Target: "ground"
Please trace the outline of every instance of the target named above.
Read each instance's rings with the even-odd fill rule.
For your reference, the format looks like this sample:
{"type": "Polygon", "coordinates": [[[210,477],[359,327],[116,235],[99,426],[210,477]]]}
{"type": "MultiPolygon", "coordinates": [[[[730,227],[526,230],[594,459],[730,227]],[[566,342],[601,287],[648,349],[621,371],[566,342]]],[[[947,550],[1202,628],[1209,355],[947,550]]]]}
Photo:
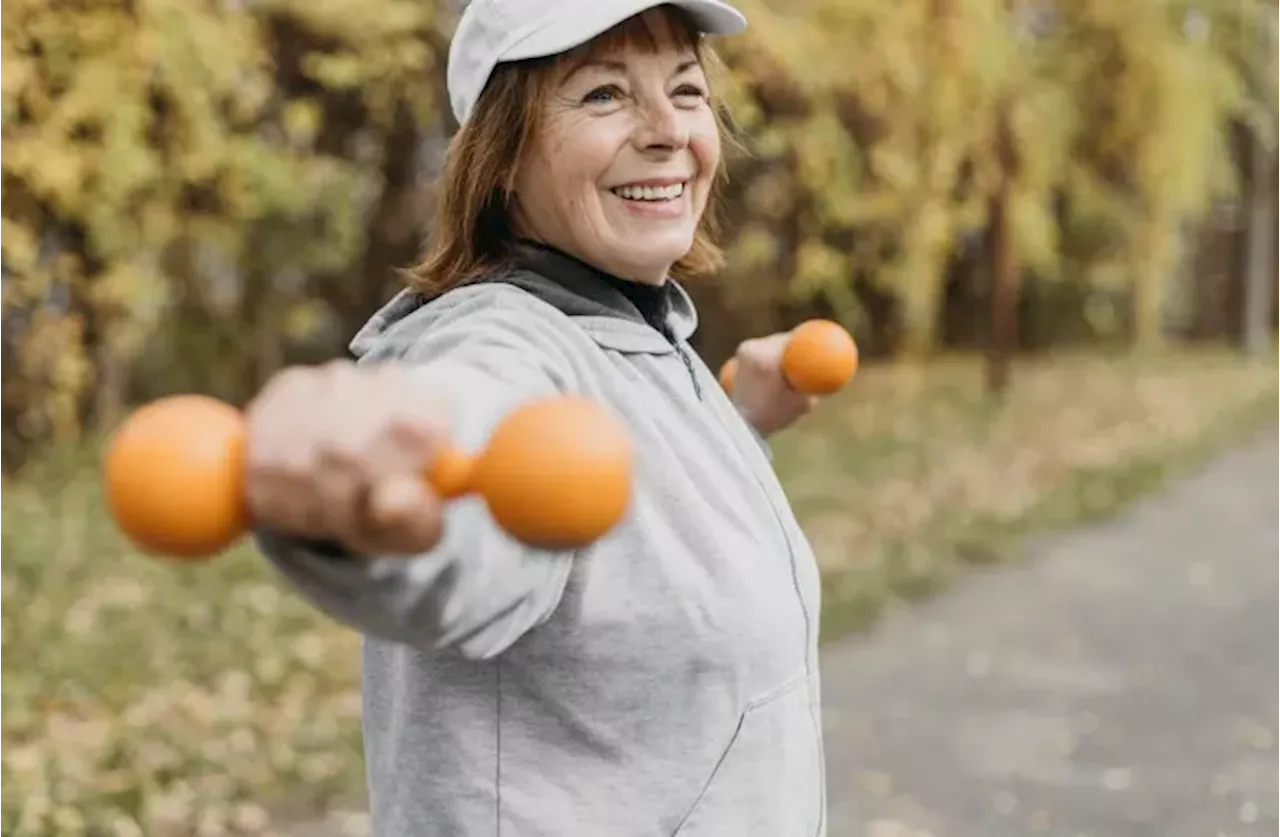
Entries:
{"type": "Polygon", "coordinates": [[[873,634],[832,645],[825,654],[824,678],[829,770],[830,837],[1011,837],[1021,835],[1193,837],[1275,835],[1277,826],[1277,446],[1274,435],[1219,460],[1206,471],[1105,525],[1033,544],[1034,561],[970,576],[950,594],[886,618],[873,634]]]}
{"type": "MultiPolygon", "coordinates": [[[[973,833],[911,767],[933,768],[945,788],[982,811],[1011,804],[994,779],[980,785],[947,763],[955,747],[976,740],[990,749],[979,767],[1039,746],[1043,733],[1067,734],[1042,704],[1008,705],[1036,692],[1009,673],[1022,650],[1021,678],[1038,672],[1051,706],[1073,710],[1081,688],[1062,672],[1115,677],[1114,662],[1055,657],[1055,637],[1076,635],[1084,649],[1103,625],[1137,632],[1107,651],[1129,650],[1156,684],[1177,676],[1183,653],[1215,686],[1234,682],[1212,669],[1257,652],[1258,664],[1274,666],[1275,656],[1213,640],[1227,651],[1202,660],[1188,638],[1195,625],[1218,623],[1166,589],[1186,569],[1167,547],[1200,544],[1177,525],[1215,546],[1275,537],[1275,517],[1241,524],[1237,505],[1267,489],[1243,480],[1205,498],[1207,512],[1172,512],[1169,526],[1147,524],[1100,564],[1135,589],[1111,590],[1094,554],[1116,537],[1113,523],[1093,533],[1086,529],[1187,468],[1277,422],[1277,357],[1246,364],[1229,351],[1197,351],[1150,355],[1068,354],[1019,360],[1014,388],[997,402],[985,397],[980,359],[970,356],[867,367],[849,388],[772,442],[776,467],[819,559],[824,581],[823,633],[838,643],[827,648],[833,724],[833,829],[853,816],[906,818],[876,801],[902,787],[927,808],[957,819],[947,834],[973,833]],[[919,714],[905,726],[925,737],[900,739],[891,712],[914,708],[919,714]],[[1002,630],[1013,658],[1004,661],[982,638],[1002,630]],[[908,603],[961,584],[954,597],[915,608],[908,603]],[[1058,544],[1024,538],[1069,529],[1082,533],[1058,544]],[[887,610],[893,617],[880,631],[859,635],[887,610]],[[926,640],[940,632],[958,645],[934,649],[926,640]],[[1051,572],[1062,595],[1037,590],[1051,572]],[[1001,714],[964,718],[965,707],[1001,714]],[[1168,640],[1152,652],[1142,645],[1148,638],[1168,640]]],[[[53,450],[38,466],[3,482],[3,794],[0,833],[21,837],[266,835],[330,812],[362,809],[357,636],[296,596],[247,545],[202,565],[177,565],[141,555],[116,532],[102,497],[99,449],[53,450]]],[[[1142,788],[1137,766],[1106,761],[1104,782],[1142,788]]],[[[1011,786],[1018,817],[1035,795],[1011,786]]],[[[1208,567],[1234,573],[1235,553],[1208,567]]],[[[1261,741],[1259,730],[1243,722],[1236,733],[1261,741]]],[[[293,834],[324,837],[313,823],[293,834]]],[[[1185,686],[1160,699],[1186,700],[1185,686]]],[[[1085,759],[1092,739],[1077,731],[1085,759]]],[[[1225,576],[1250,591],[1247,576],[1225,576]]],[[[1273,620],[1248,635],[1268,636],[1273,620]]]]}

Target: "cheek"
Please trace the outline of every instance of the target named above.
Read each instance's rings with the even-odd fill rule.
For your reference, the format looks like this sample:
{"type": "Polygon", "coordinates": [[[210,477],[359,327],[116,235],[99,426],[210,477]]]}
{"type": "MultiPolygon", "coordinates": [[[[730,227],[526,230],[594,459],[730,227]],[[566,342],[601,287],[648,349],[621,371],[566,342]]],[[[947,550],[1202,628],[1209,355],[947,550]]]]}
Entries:
{"type": "Polygon", "coordinates": [[[625,142],[625,134],[621,132],[605,118],[574,120],[572,125],[565,125],[552,136],[548,136],[545,179],[562,190],[566,188],[576,193],[595,189],[598,184],[603,182],[621,147],[625,142]]]}
{"type": "Polygon", "coordinates": [[[572,204],[574,200],[574,187],[587,177],[592,164],[590,160],[590,143],[584,141],[581,120],[567,119],[558,113],[545,117],[544,129],[533,145],[517,180],[517,189],[524,193],[523,198],[527,204],[536,204],[546,207],[559,204],[572,204]]]}
{"type": "Polygon", "coordinates": [[[704,187],[700,199],[705,201],[706,189],[714,179],[721,162],[721,145],[719,132],[713,117],[708,113],[706,119],[701,121],[690,135],[690,150],[698,164],[698,183],[704,187]]]}
{"type": "Polygon", "coordinates": [[[515,190],[522,204],[528,209],[545,207],[551,193],[549,187],[554,180],[551,165],[553,158],[549,153],[549,148],[542,143],[532,148],[519,167],[515,181],[515,190]]]}
{"type": "Polygon", "coordinates": [[[708,109],[702,116],[690,134],[690,147],[699,165],[701,179],[709,180],[713,178],[720,163],[721,153],[720,135],[714,118],[708,109]]]}

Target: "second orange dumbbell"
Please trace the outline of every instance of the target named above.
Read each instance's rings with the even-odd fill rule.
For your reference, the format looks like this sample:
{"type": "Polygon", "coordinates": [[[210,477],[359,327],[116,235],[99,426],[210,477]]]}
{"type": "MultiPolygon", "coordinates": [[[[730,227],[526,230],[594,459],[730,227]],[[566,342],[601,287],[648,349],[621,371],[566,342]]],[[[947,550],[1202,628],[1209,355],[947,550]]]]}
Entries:
{"type": "MultiPolygon", "coordinates": [[[[794,389],[807,395],[824,396],[832,394],[847,385],[856,372],[858,365],[858,349],[852,337],[841,325],[829,320],[816,319],[804,322],[793,330],[783,354],[782,367],[784,377],[794,389]]],[[[731,393],[736,372],[736,360],[730,359],[721,369],[719,379],[725,391],[731,393]]]]}

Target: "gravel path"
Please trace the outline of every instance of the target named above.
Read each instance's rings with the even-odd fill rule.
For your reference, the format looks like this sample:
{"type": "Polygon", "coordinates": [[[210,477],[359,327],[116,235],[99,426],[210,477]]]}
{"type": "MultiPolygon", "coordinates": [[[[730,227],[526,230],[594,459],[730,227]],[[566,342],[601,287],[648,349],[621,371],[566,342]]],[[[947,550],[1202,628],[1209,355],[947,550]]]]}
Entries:
{"type": "Polygon", "coordinates": [[[828,734],[830,837],[1008,837],[1038,834],[1103,837],[1239,837],[1277,834],[1277,458],[1277,440],[1270,436],[1236,452],[1107,525],[1029,544],[1034,561],[972,575],[949,594],[885,620],[874,633],[829,647],[824,660],[825,709],[828,734]]]}

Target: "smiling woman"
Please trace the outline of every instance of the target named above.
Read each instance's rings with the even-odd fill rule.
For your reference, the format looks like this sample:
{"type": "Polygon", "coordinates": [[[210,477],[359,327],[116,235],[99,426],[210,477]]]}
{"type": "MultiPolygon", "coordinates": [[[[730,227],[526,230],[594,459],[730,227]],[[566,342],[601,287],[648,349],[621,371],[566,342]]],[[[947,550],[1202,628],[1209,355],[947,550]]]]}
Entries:
{"type": "Polygon", "coordinates": [[[412,284],[433,293],[483,275],[510,259],[512,241],[522,236],[545,242],[620,277],[660,285],[668,273],[686,279],[715,272],[722,260],[715,239],[714,191],[724,176],[719,159],[723,124],[713,100],[704,64],[712,57],[694,17],[678,7],[668,6],[637,14],[586,43],[559,54],[498,65],[453,142],[443,175],[433,238],[423,262],[412,271],[412,284]]]}
{"type": "MultiPolygon", "coordinates": [[[[688,344],[697,316],[677,279],[714,270],[720,264],[710,212],[721,173],[721,130],[706,70],[706,36],[739,32],[746,21],[717,0],[472,0],[452,42],[447,84],[461,127],[448,152],[432,239],[407,288],[372,319],[351,344],[361,362],[283,373],[249,409],[247,488],[259,545],[306,597],[364,634],[364,730],[373,830],[380,837],[427,835],[640,835],[814,837],[826,830],[817,644],[820,584],[815,559],[773,471],[761,436],[790,424],[811,406],[779,369],[786,334],[742,345],[731,400],[688,344]],[[418,476],[446,451],[442,424],[462,449],[483,448],[506,415],[538,399],[567,395],[601,404],[623,422],[637,456],[626,517],[602,539],[574,550],[539,550],[505,535],[484,504],[441,500],[418,476]]],[[[592,442],[585,432],[563,440],[562,456],[592,442]]],[[[494,481],[531,482],[495,466],[494,481]]]]}
{"type": "Polygon", "coordinates": [[[673,14],[653,11],[631,21],[613,37],[586,49],[580,61],[561,62],[574,69],[555,85],[543,107],[542,124],[524,164],[518,167],[512,210],[518,228],[534,238],[555,245],[622,278],[658,285],[665,281],[669,268],[689,252],[720,163],[719,131],[708,98],[708,84],[698,59],[692,29],[673,14]]]}

